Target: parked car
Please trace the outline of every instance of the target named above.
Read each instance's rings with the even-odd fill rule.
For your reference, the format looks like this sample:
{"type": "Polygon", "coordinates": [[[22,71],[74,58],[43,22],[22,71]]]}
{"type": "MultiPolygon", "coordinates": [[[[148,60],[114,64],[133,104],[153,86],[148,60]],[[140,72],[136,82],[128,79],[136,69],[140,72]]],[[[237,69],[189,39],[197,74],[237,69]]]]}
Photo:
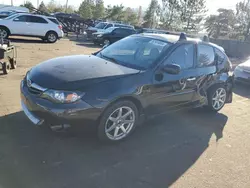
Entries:
{"type": "Polygon", "coordinates": [[[15,14],[8,17],[4,19],[0,20],[0,37],[1,37],[5,39],[12,35],[23,36],[38,37],[49,42],[49,43],[53,43],[57,41],[58,39],[62,38],[64,34],[62,30],[62,26],[59,23],[56,18],[39,15],[36,15],[24,13],[19,13],[21,14],[15,14]]]}
{"type": "Polygon", "coordinates": [[[106,28],[105,32],[101,32],[93,33],[93,40],[94,44],[104,45],[108,45],[113,43],[119,40],[128,36],[136,33],[137,32],[133,29],[127,28],[111,27],[107,29],[106,28]]]}
{"type": "Polygon", "coordinates": [[[12,15],[16,14],[18,12],[12,11],[0,11],[0,19],[3,19],[12,15]]]}
{"type": "Polygon", "coordinates": [[[235,68],[234,73],[235,77],[235,81],[238,82],[236,81],[248,84],[250,84],[250,58],[249,60],[243,63],[242,63],[235,68]]]}
{"type": "Polygon", "coordinates": [[[86,30],[87,36],[88,38],[92,39],[92,34],[98,32],[105,32],[105,30],[111,27],[116,27],[129,28],[134,29],[134,26],[118,23],[106,22],[100,22],[94,27],[90,27],[86,30]]]}
{"type": "Polygon", "coordinates": [[[46,122],[57,125],[79,123],[89,125],[97,125],[97,132],[100,139],[104,141],[115,142],[125,139],[130,135],[143,118],[160,114],[173,110],[178,110],[189,107],[198,107],[205,106],[212,111],[216,112],[222,109],[225,104],[232,102],[233,74],[230,73],[231,63],[226,55],[217,45],[197,39],[181,38],[171,35],[149,34],[140,34],[127,37],[91,55],[80,55],[64,57],[49,60],[32,68],[21,82],[21,103],[25,114],[35,125],[40,125],[46,122]]]}

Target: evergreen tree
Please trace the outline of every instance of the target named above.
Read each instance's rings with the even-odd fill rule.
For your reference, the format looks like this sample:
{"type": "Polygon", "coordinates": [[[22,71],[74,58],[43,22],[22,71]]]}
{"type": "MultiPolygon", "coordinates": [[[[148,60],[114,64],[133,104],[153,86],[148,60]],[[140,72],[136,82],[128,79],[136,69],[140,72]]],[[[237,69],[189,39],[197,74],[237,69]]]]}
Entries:
{"type": "Polygon", "coordinates": [[[79,14],[85,19],[92,19],[93,17],[93,12],[92,10],[93,6],[92,2],[94,1],[91,0],[84,0],[81,4],[79,8],[79,14]]]}
{"type": "Polygon", "coordinates": [[[204,15],[205,12],[206,14],[206,0],[181,0],[180,2],[181,20],[183,24],[183,29],[187,31],[196,31],[196,32],[201,29],[199,27],[204,15]]]}
{"type": "Polygon", "coordinates": [[[48,11],[43,1],[42,1],[38,8],[39,11],[44,12],[48,12],[48,11]]]}
{"type": "Polygon", "coordinates": [[[157,0],[151,0],[151,2],[148,8],[144,17],[144,21],[146,22],[145,26],[152,28],[153,27],[158,24],[155,22],[157,21],[156,17],[158,16],[160,12],[160,8],[157,0]]]}
{"type": "Polygon", "coordinates": [[[105,8],[104,7],[104,1],[102,0],[96,0],[95,6],[94,8],[93,15],[94,19],[99,19],[104,17],[105,8]]]}

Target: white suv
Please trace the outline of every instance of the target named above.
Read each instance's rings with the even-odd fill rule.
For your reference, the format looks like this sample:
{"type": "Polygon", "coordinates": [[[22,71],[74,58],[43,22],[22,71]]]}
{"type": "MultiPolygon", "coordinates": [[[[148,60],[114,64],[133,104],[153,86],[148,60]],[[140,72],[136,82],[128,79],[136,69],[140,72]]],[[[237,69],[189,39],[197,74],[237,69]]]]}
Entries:
{"type": "Polygon", "coordinates": [[[19,13],[21,14],[15,14],[8,17],[4,19],[0,20],[0,37],[3,38],[7,38],[11,35],[23,36],[38,37],[50,43],[55,43],[58,39],[63,37],[64,34],[62,30],[62,26],[59,23],[56,18],[39,15],[36,15],[24,13],[19,13]]]}

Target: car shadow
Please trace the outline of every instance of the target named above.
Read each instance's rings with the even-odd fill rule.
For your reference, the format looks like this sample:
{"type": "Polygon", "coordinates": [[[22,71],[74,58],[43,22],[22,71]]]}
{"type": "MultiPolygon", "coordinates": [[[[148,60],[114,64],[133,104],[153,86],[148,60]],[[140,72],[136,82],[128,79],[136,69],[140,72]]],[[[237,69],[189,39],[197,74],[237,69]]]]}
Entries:
{"type": "Polygon", "coordinates": [[[234,93],[243,97],[248,98],[250,99],[250,82],[249,84],[245,84],[238,82],[236,82],[234,89],[234,93]]]}
{"type": "Polygon", "coordinates": [[[67,38],[71,41],[75,42],[76,44],[76,45],[85,47],[94,49],[98,49],[97,50],[101,48],[101,46],[99,45],[94,44],[91,40],[87,40],[86,37],[80,37],[80,35],[78,39],[75,35],[69,35],[67,38]]]}
{"type": "Polygon", "coordinates": [[[64,132],[58,133],[54,133],[48,130],[39,128],[31,124],[24,115],[23,112],[19,112],[1,117],[0,118],[0,186],[16,188],[21,187],[51,187],[55,188],[68,187],[81,188],[79,187],[128,188],[168,187],[181,177],[199,158],[208,147],[214,135],[217,141],[223,137],[223,130],[228,120],[227,116],[219,113],[215,114],[208,113],[204,110],[199,109],[160,116],[152,120],[147,121],[136,129],[135,133],[128,140],[115,144],[108,145],[101,143],[96,139],[95,132],[84,128],[78,128],[64,132]]]}
{"type": "Polygon", "coordinates": [[[30,40],[30,38],[28,39],[24,38],[26,39],[20,38],[10,38],[10,41],[16,43],[45,43],[43,40],[35,38],[31,38],[30,40]]]}

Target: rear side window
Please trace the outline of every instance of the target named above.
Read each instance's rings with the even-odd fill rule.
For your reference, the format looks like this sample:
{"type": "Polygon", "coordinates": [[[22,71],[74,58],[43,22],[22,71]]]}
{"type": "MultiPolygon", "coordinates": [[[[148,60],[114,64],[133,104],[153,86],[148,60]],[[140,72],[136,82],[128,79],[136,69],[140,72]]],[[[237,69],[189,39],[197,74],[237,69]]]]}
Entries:
{"type": "Polygon", "coordinates": [[[114,26],[112,25],[114,24],[109,24],[104,28],[106,29],[114,26]]]}
{"type": "Polygon", "coordinates": [[[127,34],[127,30],[119,28],[117,29],[115,29],[115,33],[118,34],[126,35],[127,34]]]}
{"type": "Polygon", "coordinates": [[[197,66],[200,67],[205,67],[214,65],[215,61],[215,59],[214,48],[208,45],[200,44],[202,45],[198,45],[198,55],[197,64],[198,62],[197,66]]]}
{"type": "Polygon", "coordinates": [[[213,49],[215,50],[215,62],[219,65],[224,63],[222,62],[224,62],[226,58],[224,54],[219,50],[217,48],[213,49]]]}
{"type": "Polygon", "coordinates": [[[58,25],[59,25],[59,21],[58,23],[57,19],[49,18],[50,21],[58,25]]]}
{"type": "Polygon", "coordinates": [[[29,16],[30,22],[35,23],[48,23],[45,19],[37,16],[29,16]]]}
{"type": "Polygon", "coordinates": [[[183,69],[189,69],[193,67],[194,61],[194,45],[192,44],[185,44],[176,48],[172,53],[167,59],[164,63],[165,65],[168,64],[176,64],[180,66],[182,70],[183,69]]]}

